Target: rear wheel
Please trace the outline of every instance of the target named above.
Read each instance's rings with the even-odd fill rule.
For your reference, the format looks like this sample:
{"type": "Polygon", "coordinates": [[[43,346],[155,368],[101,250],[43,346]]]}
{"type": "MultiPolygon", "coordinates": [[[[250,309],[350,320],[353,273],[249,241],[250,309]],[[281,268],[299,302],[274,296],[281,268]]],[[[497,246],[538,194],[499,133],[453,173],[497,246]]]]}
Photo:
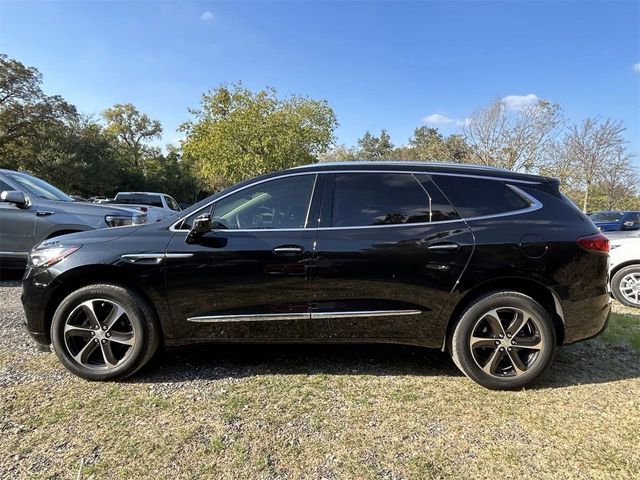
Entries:
{"type": "Polygon", "coordinates": [[[72,293],[64,299],[55,312],[51,327],[51,337],[54,350],[63,365],[74,374],[89,380],[114,380],[126,378],[142,367],[154,355],[159,343],[159,329],[153,312],[144,298],[135,292],[116,285],[106,284],[97,284],[84,287],[72,293]]]}
{"type": "Polygon", "coordinates": [[[549,366],[555,352],[556,342],[555,330],[549,315],[543,307],[530,297],[518,292],[500,291],[478,298],[463,313],[453,333],[451,345],[451,353],[455,363],[465,375],[487,388],[494,389],[514,389],[521,388],[530,384],[540,377],[549,366]]]}
{"type": "Polygon", "coordinates": [[[611,289],[614,296],[617,300],[627,306],[638,308],[640,308],[640,265],[631,265],[623,268],[614,275],[611,281],[611,289]]]}

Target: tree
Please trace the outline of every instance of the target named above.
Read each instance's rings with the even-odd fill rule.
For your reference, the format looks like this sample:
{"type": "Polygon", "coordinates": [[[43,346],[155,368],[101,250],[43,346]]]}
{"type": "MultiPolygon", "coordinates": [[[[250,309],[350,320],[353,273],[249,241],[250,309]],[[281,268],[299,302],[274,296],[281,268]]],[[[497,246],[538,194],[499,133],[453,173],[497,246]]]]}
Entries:
{"type": "Polygon", "coordinates": [[[622,123],[608,119],[603,122],[596,118],[587,118],[579,125],[573,125],[569,130],[565,139],[567,154],[580,170],[581,176],[584,182],[584,194],[582,200],[583,211],[587,212],[590,191],[592,186],[611,164],[615,162],[617,157],[625,148],[626,143],[622,135],[625,129],[622,123]]]}
{"type": "Polygon", "coordinates": [[[631,156],[622,148],[618,148],[615,152],[610,160],[597,177],[594,190],[601,192],[604,201],[602,207],[604,210],[623,209],[634,209],[638,199],[638,187],[640,180],[637,173],[631,164],[631,156]]]}
{"type": "Polygon", "coordinates": [[[517,171],[532,171],[539,167],[543,159],[543,153],[548,144],[555,138],[563,121],[562,113],[559,105],[543,100],[516,110],[509,109],[502,99],[496,99],[489,105],[474,112],[470,117],[463,129],[464,136],[473,153],[473,160],[480,164],[499,167],[517,171]]]}
{"type": "Polygon", "coordinates": [[[78,115],[74,106],[68,103],[58,96],[46,96],[41,89],[42,76],[38,70],[32,67],[27,67],[17,60],[9,59],[5,54],[0,54],[0,166],[12,168],[23,168],[23,162],[29,160],[29,156],[33,154],[33,143],[39,140],[43,133],[53,128],[62,128],[65,124],[76,120],[78,115]]]}
{"type": "Polygon", "coordinates": [[[316,157],[327,151],[334,141],[334,131],[337,126],[335,114],[326,102],[298,96],[281,98],[272,87],[254,93],[238,83],[230,87],[222,86],[203,95],[200,110],[189,110],[194,118],[184,123],[180,129],[187,135],[182,143],[183,157],[193,165],[198,175],[207,180],[210,186],[217,188],[261,174],[317,161],[316,157]]]}
{"type": "Polygon", "coordinates": [[[378,160],[389,159],[393,152],[394,146],[387,131],[383,129],[381,132],[379,137],[374,136],[368,130],[358,141],[359,150],[357,154],[359,160],[378,160]]]}
{"type": "Polygon", "coordinates": [[[139,171],[141,161],[145,152],[145,142],[161,137],[162,129],[161,123],[157,120],[153,120],[146,114],[141,112],[131,103],[125,104],[117,104],[103,112],[103,116],[107,123],[106,129],[107,133],[111,134],[121,142],[124,155],[127,160],[129,160],[131,168],[135,171],[139,171]]]}

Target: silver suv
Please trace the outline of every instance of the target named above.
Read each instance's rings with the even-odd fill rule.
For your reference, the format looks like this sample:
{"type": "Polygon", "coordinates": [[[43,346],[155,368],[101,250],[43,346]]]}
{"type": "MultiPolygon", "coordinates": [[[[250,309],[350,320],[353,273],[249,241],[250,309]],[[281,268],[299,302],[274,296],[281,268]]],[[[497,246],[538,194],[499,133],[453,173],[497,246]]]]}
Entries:
{"type": "Polygon", "coordinates": [[[65,234],[108,227],[142,224],[147,222],[146,215],[135,210],[73,201],[71,197],[44,181],[28,174],[9,170],[0,169],[0,262],[4,268],[23,268],[29,252],[33,246],[45,239],[65,234]]]}

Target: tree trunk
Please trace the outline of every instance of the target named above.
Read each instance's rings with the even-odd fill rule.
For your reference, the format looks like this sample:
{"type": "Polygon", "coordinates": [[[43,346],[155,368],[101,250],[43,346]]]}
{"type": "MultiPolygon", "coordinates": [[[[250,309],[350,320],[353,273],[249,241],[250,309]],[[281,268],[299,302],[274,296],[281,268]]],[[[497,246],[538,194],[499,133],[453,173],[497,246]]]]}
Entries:
{"type": "Polygon", "coordinates": [[[591,182],[587,182],[584,196],[583,201],[583,212],[586,213],[587,211],[588,202],[589,192],[591,182]]]}

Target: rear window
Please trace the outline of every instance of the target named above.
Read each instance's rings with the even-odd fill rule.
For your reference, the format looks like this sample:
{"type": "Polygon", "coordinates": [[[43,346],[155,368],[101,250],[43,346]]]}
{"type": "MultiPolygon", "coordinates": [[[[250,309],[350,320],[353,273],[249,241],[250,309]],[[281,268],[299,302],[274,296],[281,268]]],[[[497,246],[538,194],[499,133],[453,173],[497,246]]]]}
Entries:
{"type": "Polygon", "coordinates": [[[458,176],[434,175],[433,180],[442,190],[454,206],[459,214],[464,218],[479,217],[500,214],[520,210],[530,206],[530,202],[518,194],[509,186],[498,180],[458,176]]]}
{"type": "Polygon", "coordinates": [[[127,194],[118,194],[115,199],[115,203],[130,204],[139,204],[152,206],[157,207],[163,207],[162,198],[158,195],[134,194],[125,193],[127,194]]]}

